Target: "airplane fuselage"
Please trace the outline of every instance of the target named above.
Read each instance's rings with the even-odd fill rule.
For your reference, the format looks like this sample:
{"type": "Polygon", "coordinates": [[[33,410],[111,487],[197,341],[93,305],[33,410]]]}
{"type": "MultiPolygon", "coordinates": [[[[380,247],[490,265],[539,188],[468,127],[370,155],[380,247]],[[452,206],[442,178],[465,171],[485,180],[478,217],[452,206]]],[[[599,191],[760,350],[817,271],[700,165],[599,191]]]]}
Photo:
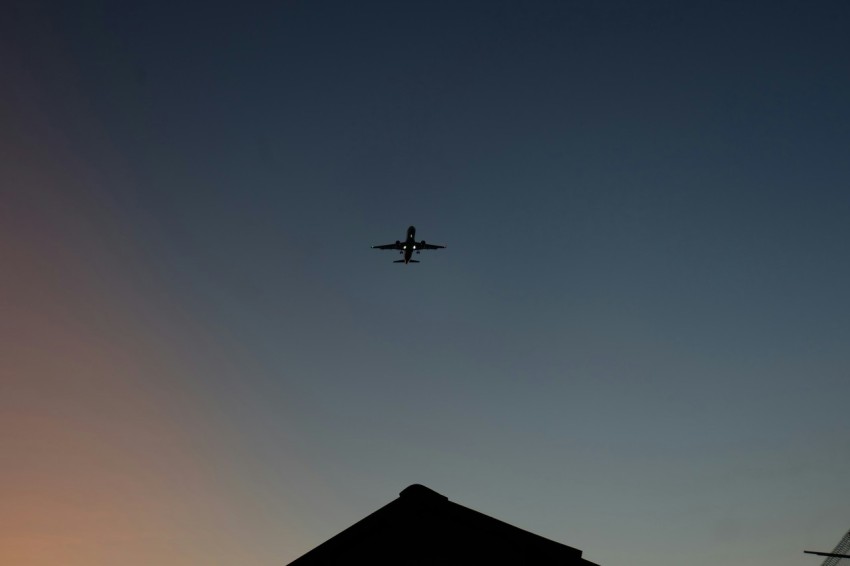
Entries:
{"type": "Polygon", "coordinates": [[[413,253],[416,249],[416,245],[415,236],[416,230],[414,226],[408,226],[406,240],[403,244],[403,248],[402,253],[404,257],[404,263],[407,264],[410,262],[413,253]]]}

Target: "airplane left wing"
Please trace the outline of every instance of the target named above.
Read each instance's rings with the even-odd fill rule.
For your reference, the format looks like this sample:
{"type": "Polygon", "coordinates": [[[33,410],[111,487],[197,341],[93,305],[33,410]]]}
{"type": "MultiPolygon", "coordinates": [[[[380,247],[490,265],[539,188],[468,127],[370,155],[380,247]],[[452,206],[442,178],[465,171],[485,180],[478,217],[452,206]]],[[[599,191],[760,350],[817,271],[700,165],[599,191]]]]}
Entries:
{"type": "Polygon", "coordinates": [[[372,246],[373,249],[392,250],[401,250],[402,248],[402,244],[398,242],[392,244],[380,245],[372,246]]]}

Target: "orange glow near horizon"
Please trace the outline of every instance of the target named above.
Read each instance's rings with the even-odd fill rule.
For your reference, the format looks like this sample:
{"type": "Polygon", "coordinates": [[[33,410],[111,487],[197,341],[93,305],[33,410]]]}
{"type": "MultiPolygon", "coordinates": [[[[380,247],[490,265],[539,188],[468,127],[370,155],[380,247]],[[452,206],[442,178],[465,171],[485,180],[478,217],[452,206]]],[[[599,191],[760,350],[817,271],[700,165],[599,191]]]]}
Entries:
{"type": "Polygon", "coordinates": [[[286,525],[270,523],[232,476],[239,472],[217,435],[221,427],[193,394],[184,376],[205,371],[193,349],[213,339],[174,309],[165,295],[139,298],[133,283],[111,264],[106,242],[90,231],[88,212],[64,210],[44,191],[10,212],[2,230],[2,321],[0,325],[0,563],[18,566],[125,564],[129,565],[240,564],[273,562],[281,544],[289,545],[286,525]]]}

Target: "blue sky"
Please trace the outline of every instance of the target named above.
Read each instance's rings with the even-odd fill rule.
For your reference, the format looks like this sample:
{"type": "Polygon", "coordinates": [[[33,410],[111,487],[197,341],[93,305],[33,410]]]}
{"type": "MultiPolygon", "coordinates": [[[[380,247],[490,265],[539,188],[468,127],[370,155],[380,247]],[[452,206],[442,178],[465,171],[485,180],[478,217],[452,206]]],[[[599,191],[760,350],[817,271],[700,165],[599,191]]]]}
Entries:
{"type": "Polygon", "coordinates": [[[6,354],[0,364],[8,440],[6,489],[15,491],[4,559],[23,564],[112,564],[285,564],[384,504],[410,483],[423,483],[454,501],[584,551],[599,564],[804,564],[803,548],[830,549],[848,527],[842,494],[850,471],[850,422],[846,408],[850,362],[850,227],[849,8],[842,2],[379,2],[294,2],[253,3],[18,3],[3,26],[3,245],[6,354]],[[405,267],[370,246],[400,240],[411,223],[421,239],[449,246],[405,267]]]}

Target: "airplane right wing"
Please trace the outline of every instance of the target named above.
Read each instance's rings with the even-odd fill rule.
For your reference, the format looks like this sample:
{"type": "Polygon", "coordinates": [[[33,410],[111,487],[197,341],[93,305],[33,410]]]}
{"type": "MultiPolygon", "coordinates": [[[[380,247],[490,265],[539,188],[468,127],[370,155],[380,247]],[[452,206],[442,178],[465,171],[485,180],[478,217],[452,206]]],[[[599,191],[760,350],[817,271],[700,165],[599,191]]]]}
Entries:
{"type": "Polygon", "coordinates": [[[439,245],[429,244],[424,241],[423,241],[416,244],[416,249],[430,250],[437,249],[442,249],[446,247],[447,246],[441,245],[439,245]]]}
{"type": "Polygon", "coordinates": [[[399,250],[403,249],[401,242],[397,242],[392,244],[380,245],[372,246],[373,249],[392,250],[399,250]]]}

